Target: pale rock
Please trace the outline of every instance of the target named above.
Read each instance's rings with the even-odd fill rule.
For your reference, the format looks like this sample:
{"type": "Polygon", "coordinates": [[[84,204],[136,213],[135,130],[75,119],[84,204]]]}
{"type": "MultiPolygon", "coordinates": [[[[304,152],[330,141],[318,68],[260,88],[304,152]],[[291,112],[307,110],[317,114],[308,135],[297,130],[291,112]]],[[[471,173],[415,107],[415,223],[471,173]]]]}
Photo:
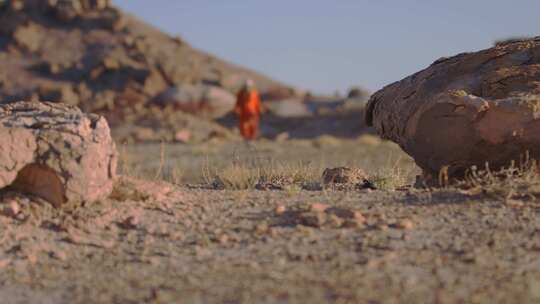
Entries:
{"type": "Polygon", "coordinates": [[[105,198],[111,193],[116,172],[117,152],[106,120],[102,117],[90,114],[83,114],[78,108],[62,104],[33,102],[17,102],[0,106],[0,136],[2,140],[0,147],[0,189],[9,186],[13,189],[39,196],[56,206],[60,206],[67,202],[92,202],[105,198]]]}

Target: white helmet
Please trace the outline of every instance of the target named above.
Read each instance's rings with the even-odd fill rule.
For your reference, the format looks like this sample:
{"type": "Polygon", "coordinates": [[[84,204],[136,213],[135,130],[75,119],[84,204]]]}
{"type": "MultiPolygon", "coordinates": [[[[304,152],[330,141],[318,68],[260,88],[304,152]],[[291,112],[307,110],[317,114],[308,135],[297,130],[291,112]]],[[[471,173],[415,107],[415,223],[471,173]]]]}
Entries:
{"type": "Polygon", "coordinates": [[[244,86],[246,88],[253,88],[255,85],[254,81],[251,79],[246,79],[244,86]]]}

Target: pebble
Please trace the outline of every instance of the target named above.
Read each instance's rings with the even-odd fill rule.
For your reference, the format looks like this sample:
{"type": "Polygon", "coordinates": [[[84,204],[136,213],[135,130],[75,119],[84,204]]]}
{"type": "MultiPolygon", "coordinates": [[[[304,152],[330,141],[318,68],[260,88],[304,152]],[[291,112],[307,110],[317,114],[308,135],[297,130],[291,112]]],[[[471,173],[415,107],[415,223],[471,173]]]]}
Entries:
{"type": "Polygon", "coordinates": [[[61,261],[66,261],[67,259],[67,255],[64,251],[60,250],[56,250],[51,252],[51,256],[61,261]]]}
{"type": "Polygon", "coordinates": [[[328,205],[321,203],[314,203],[310,205],[310,211],[315,212],[325,212],[329,207],[328,205]]]}
{"type": "Polygon", "coordinates": [[[276,213],[274,214],[280,215],[284,214],[287,210],[287,208],[283,205],[277,205],[274,211],[276,213]]]}
{"type": "Polygon", "coordinates": [[[410,230],[414,228],[414,224],[412,220],[408,219],[403,219],[399,221],[395,224],[395,227],[399,229],[410,230]]]}
{"type": "Polygon", "coordinates": [[[219,236],[218,241],[220,244],[224,245],[228,243],[229,239],[228,235],[224,234],[221,234],[223,235],[219,236]]]}
{"type": "Polygon", "coordinates": [[[10,263],[11,261],[8,259],[0,259],[0,269],[7,267],[10,263]]]}
{"type": "Polygon", "coordinates": [[[19,203],[15,200],[11,200],[4,209],[4,213],[8,216],[12,216],[13,217],[17,216],[20,212],[20,207],[19,203]]]}
{"type": "Polygon", "coordinates": [[[505,202],[507,206],[512,207],[519,208],[524,206],[524,202],[519,200],[510,199],[505,202]]]}
{"type": "Polygon", "coordinates": [[[301,215],[300,220],[302,225],[319,228],[320,227],[324,225],[327,220],[326,214],[322,212],[306,212],[301,215]]]}
{"type": "Polygon", "coordinates": [[[136,216],[129,216],[122,222],[122,226],[125,228],[130,229],[135,229],[139,223],[140,221],[138,217],[136,216]]]}

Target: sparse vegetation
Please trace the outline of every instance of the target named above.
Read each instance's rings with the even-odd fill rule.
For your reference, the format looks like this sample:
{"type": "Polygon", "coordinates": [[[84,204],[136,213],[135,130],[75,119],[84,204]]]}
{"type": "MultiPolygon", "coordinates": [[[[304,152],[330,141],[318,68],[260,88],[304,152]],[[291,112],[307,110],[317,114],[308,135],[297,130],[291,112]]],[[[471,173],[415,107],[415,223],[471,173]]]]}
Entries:
{"type": "Polygon", "coordinates": [[[262,141],[251,147],[236,143],[206,143],[192,146],[162,144],[152,145],[130,151],[129,146],[122,146],[119,166],[121,174],[141,178],[166,181],[178,185],[184,183],[205,185],[210,188],[236,190],[243,190],[260,188],[321,190],[322,186],[321,179],[323,171],[327,168],[346,166],[365,170],[378,188],[386,190],[397,188],[411,183],[416,173],[414,164],[397,146],[368,135],[364,135],[355,140],[344,140],[332,137],[332,145],[321,145],[319,140],[311,141],[300,140],[281,143],[262,141]]]}
{"type": "Polygon", "coordinates": [[[294,185],[299,186],[320,182],[320,173],[324,169],[308,161],[302,162],[281,162],[274,159],[264,159],[255,156],[249,159],[242,159],[238,157],[230,164],[221,169],[214,167],[208,162],[203,169],[203,175],[205,182],[215,188],[236,190],[255,189],[257,185],[270,184],[287,188],[294,185]]]}
{"type": "Polygon", "coordinates": [[[540,197],[540,173],[537,160],[530,159],[527,153],[519,164],[513,163],[507,168],[494,172],[490,169],[488,165],[483,169],[473,167],[468,173],[464,181],[459,184],[464,187],[471,193],[479,193],[503,201],[526,200],[536,200],[537,197],[540,197]]]}
{"type": "Polygon", "coordinates": [[[400,187],[407,186],[410,179],[411,172],[399,167],[394,167],[390,168],[385,168],[380,170],[375,174],[371,177],[371,181],[377,189],[382,190],[394,190],[400,187]]]}

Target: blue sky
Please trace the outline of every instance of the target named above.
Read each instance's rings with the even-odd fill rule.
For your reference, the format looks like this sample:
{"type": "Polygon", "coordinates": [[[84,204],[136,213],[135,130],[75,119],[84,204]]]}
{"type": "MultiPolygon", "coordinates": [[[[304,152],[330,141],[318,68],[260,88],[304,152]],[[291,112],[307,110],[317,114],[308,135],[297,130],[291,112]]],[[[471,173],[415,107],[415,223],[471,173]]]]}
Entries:
{"type": "Polygon", "coordinates": [[[114,0],[115,4],[127,11],[172,34],[178,34],[195,47],[207,51],[231,62],[243,65],[266,74],[281,81],[320,93],[331,93],[337,90],[346,91],[351,85],[360,85],[372,91],[424,68],[439,57],[490,47],[494,40],[511,36],[531,36],[540,35],[540,0],[424,0],[235,0],[114,0]]]}

